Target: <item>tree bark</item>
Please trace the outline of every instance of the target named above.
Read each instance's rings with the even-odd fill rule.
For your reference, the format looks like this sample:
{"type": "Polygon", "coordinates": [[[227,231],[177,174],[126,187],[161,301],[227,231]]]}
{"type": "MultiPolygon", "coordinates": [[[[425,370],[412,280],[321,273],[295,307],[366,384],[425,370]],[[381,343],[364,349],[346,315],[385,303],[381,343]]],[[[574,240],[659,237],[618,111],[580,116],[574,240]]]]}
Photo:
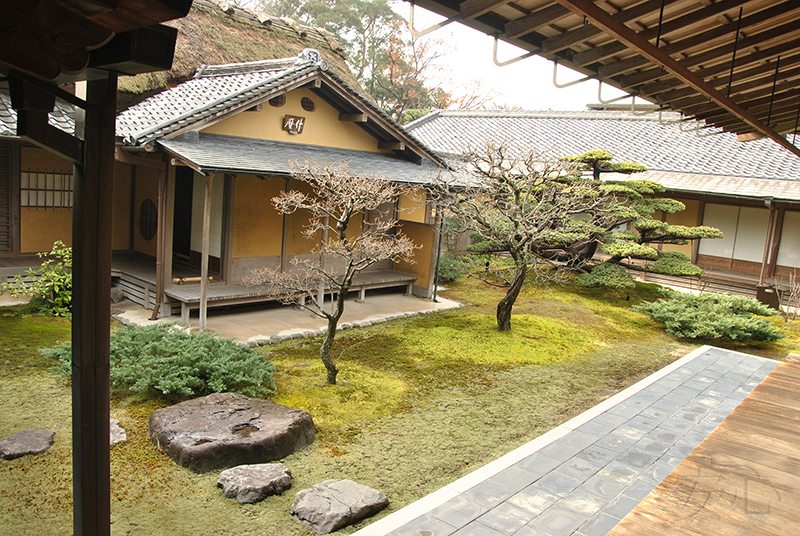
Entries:
{"type": "Polygon", "coordinates": [[[523,261],[517,264],[513,280],[505,296],[500,301],[497,306],[497,331],[507,331],[511,329],[511,323],[510,323],[513,305],[518,297],[527,274],[528,268],[527,263],[523,261]]]}
{"type": "Polygon", "coordinates": [[[320,350],[320,356],[325,366],[327,373],[327,384],[332,385],[336,385],[336,378],[338,373],[338,369],[333,361],[331,353],[331,349],[337,329],[338,319],[334,316],[330,316],[328,319],[328,325],[326,335],[320,350]]]}
{"type": "Polygon", "coordinates": [[[334,362],[331,354],[331,350],[338,326],[338,322],[343,314],[344,310],[344,301],[351,285],[353,275],[351,274],[343,280],[342,286],[339,286],[334,310],[331,315],[326,315],[328,323],[326,335],[320,350],[320,356],[326,368],[328,385],[336,385],[336,381],[338,370],[334,362]]]}

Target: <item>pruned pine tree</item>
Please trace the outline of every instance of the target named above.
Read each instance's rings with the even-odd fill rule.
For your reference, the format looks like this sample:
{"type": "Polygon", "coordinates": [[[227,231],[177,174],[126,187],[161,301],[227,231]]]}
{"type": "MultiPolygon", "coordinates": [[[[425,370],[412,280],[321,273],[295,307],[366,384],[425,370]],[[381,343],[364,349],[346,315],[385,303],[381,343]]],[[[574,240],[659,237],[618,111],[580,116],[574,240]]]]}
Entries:
{"type": "MultiPolygon", "coordinates": [[[[487,146],[466,152],[458,183],[442,180],[437,191],[437,197],[460,224],[460,231],[471,233],[479,238],[473,248],[483,252],[503,252],[511,263],[488,262],[482,271],[471,271],[471,275],[491,284],[507,288],[506,294],[496,306],[497,331],[505,331],[511,328],[512,308],[532,270],[537,278],[558,278],[567,264],[558,260],[555,252],[568,252],[571,245],[589,242],[612,226],[624,209],[615,188],[604,188],[591,178],[583,177],[575,164],[545,158],[533,152],[515,153],[505,144],[487,140],[487,146]]],[[[571,254],[573,266],[582,260],[578,254],[571,254]]]]}
{"type": "Polygon", "coordinates": [[[284,272],[264,267],[253,270],[245,280],[245,284],[259,287],[285,304],[295,304],[327,320],[327,331],[320,349],[320,356],[326,368],[328,384],[336,384],[338,369],[332,358],[331,351],[338,325],[345,308],[345,299],[357,273],[383,260],[413,262],[413,251],[418,248],[406,235],[396,231],[396,201],[401,193],[399,186],[377,175],[365,176],[354,175],[349,171],[347,163],[323,163],[307,161],[292,163],[292,179],[306,184],[310,193],[292,190],[272,199],[279,213],[290,214],[303,210],[310,217],[302,232],[306,239],[320,241],[311,257],[293,259],[293,269],[284,272]],[[329,310],[324,303],[325,290],[335,296],[329,310]]]}
{"type": "MultiPolygon", "coordinates": [[[[667,223],[662,216],[685,210],[685,205],[677,200],[660,197],[665,190],[662,184],[653,181],[632,179],[626,180],[602,180],[602,174],[611,173],[633,174],[646,171],[646,167],[636,162],[612,162],[613,156],[605,150],[593,150],[582,154],[565,156],[561,160],[591,171],[593,178],[600,187],[608,191],[614,191],[618,199],[626,201],[615,218],[609,221],[610,226],[586,243],[573,244],[569,249],[572,254],[578,253],[586,261],[595,254],[598,246],[610,257],[605,263],[618,265],[627,259],[645,260],[648,271],[670,275],[702,275],[702,269],[692,264],[688,256],[674,251],[659,251],[658,245],[685,245],[695,239],[722,238],[721,230],[712,227],[672,225],[667,223]]],[[[633,286],[631,279],[625,284],[622,268],[605,267],[593,275],[584,275],[578,281],[588,285],[633,286]]]]}

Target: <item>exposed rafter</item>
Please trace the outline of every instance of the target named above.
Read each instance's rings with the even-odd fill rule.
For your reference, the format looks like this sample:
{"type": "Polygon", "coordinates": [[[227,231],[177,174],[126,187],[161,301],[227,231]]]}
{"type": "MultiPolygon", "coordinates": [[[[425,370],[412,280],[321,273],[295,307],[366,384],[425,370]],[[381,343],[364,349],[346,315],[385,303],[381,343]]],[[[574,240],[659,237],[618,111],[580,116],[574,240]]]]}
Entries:
{"type": "Polygon", "coordinates": [[[658,48],[590,1],[586,0],[557,0],[559,4],[569,8],[574,12],[584,15],[595,26],[638,52],[653,62],[661,66],[682,81],[710,99],[722,108],[741,119],[753,128],[769,137],[794,154],[800,157],[800,150],[744,108],[712,87],[686,67],[658,48]]]}

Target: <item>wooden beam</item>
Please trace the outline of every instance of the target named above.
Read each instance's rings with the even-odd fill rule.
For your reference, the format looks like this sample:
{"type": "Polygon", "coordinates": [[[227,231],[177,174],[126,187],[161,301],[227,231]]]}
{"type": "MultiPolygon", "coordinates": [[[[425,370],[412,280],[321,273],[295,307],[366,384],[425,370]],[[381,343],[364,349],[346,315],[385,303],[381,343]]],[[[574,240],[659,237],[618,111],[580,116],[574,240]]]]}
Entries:
{"type": "Polygon", "coordinates": [[[750,133],[742,134],[737,135],[737,142],[747,142],[762,139],[766,136],[761,133],[752,132],[754,133],[750,133]]]}
{"type": "Polygon", "coordinates": [[[501,7],[509,3],[512,0],[467,0],[459,4],[459,9],[461,13],[461,20],[464,21],[471,20],[487,13],[496,8],[501,7]]]}
{"type": "Polygon", "coordinates": [[[206,187],[205,191],[202,230],[201,263],[201,294],[199,310],[199,331],[205,331],[206,327],[206,323],[208,300],[208,270],[209,254],[210,232],[211,206],[213,181],[213,174],[206,176],[206,187]]]}
{"type": "Polygon", "coordinates": [[[630,47],[646,57],[701,93],[757,130],[763,133],[794,154],[800,157],[800,150],[775,131],[765,125],[746,110],[712,87],[694,73],[667,54],[631,30],[621,22],[609,15],[589,0],[556,0],[561,4],[577,13],[585,16],[596,26],[600,28],[609,35],[625,43],[630,47]]]}
{"type": "Polygon", "coordinates": [[[368,120],[368,115],[365,113],[339,113],[339,121],[346,122],[366,123],[368,120]]]}
{"type": "Polygon", "coordinates": [[[554,4],[550,6],[517,19],[512,20],[505,24],[505,36],[509,39],[514,39],[535,31],[554,22],[558,19],[570,14],[569,10],[558,4],[554,4]]]}
{"type": "MultiPolygon", "coordinates": [[[[595,25],[584,25],[577,29],[568,31],[561,35],[544,40],[541,45],[543,55],[552,54],[568,48],[573,45],[581,42],[601,33],[603,30],[595,25]]],[[[649,0],[634,7],[611,15],[596,5],[593,6],[597,10],[613,20],[617,21],[620,25],[648,14],[659,10],[662,4],[662,0],[649,0]]],[[[569,8],[569,4],[556,0],[563,6],[569,8]]]]}
{"type": "MultiPolygon", "coordinates": [[[[726,56],[733,52],[734,42],[716,48],[687,58],[678,62],[682,67],[687,68],[703,64],[721,64],[726,69],[730,69],[730,63],[726,56]]],[[[786,34],[790,34],[800,29],[800,18],[788,23],[741,40],[738,46],[741,50],[753,47],[760,47],[766,42],[786,34]]],[[[619,82],[625,87],[632,87],[652,80],[661,76],[662,72],[660,68],[654,68],[622,78],[619,82]]],[[[742,58],[737,57],[737,66],[745,65],[742,58]]],[[[667,53],[662,51],[663,55],[670,57],[667,53]]]]}
{"type": "Polygon", "coordinates": [[[378,149],[384,149],[397,151],[401,151],[405,150],[405,143],[401,141],[378,141],[378,149]]]}
{"type": "MultiPolygon", "coordinates": [[[[723,0],[712,5],[664,23],[661,29],[661,36],[663,37],[675,31],[680,30],[729,10],[734,9],[748,2],[750,0],[723,0]]],[[[589,50],[573,55],[571,59],[574,66],[583,66],[600,60],[626,50],[626,45],[616,41],[605,45],[599,46],[589,50]]],[[[650,40],[658,36],[658,27],[656,26],[640,33],[645,39],[650,40]]],[[[718,28],[724,28],[729,31],[724,25],[718,28]]]]}
{"type": "MultiPolygon", "coordinates": [[[[764,72],[774,72],[774,65],[770,70],[770,64],[764,65],[763,62],[785,53],[796,53],[796,49],[800,46],[800,38],[749,54],[741,57],[737,56],[736,64],[743,67],[747,65],[760,64],[745,71],[738,70],[734,75],[734,80],[744,80],[747,74],[758,69],[764,69],[764,72]]],[[[639,88],[641,95],[649,96],[671,90],[684,84],[682,80],[674,78],[649,83],[639,88]]],[[[700,78],[707,80],[713,77],[726,77],[730,70],[730,64],[721,63],[712,66],[699,69],[693,72],[700,78]]]]}

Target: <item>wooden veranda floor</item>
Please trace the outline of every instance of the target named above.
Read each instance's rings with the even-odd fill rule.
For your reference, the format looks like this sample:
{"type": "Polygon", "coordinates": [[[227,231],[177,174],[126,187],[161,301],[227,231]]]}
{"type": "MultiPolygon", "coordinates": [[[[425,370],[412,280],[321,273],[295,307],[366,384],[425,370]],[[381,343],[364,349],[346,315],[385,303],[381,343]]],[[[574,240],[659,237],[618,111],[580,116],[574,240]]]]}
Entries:
{"type": "Polygon", "coordinates": [[[800,534],[800,361],[796,358],[781,364],[656,488],[610,532],[607,536],[673,536],[677,535],[698,536],[722,535],[761,536],[780,536],[800,534]]]}

